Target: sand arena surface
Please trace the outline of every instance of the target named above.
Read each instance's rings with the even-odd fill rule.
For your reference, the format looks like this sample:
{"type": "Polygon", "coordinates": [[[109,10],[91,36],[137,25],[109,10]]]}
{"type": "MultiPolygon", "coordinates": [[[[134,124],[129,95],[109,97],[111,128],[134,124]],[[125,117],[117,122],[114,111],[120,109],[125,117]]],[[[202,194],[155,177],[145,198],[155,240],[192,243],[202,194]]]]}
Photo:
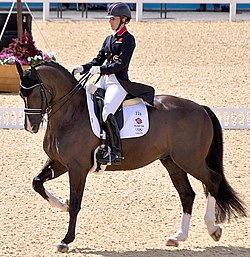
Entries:
{"type": "MultiPolygon", "coordinates": [[[[81,211],[78,217],[76,239],[70,246],[70,252],[66,256],[111,257],[159,257],[163,256],[176,257],[185,256],[200,257],[223,256],[249,256],[250,248],[250,218],[239,218],[224,224],[222,237],[219,242],[214,242],[207,233],[203,220],[205,208],[205,196],[200,182],[191,178],[191,183],[197,195],[195,200],[189,238],[177,248],[165,248],[165,239],[175,233],[179,225],[181,205],[177,194],[171,182],[167,172],[158,161],[146,167],[135,171],[106,172],[101,176],[89,175],[87,182],[81,211]]],[[[166,93],[188,98],[211,107],[249,107],[250,97],[250,22],[231,23],[227,22],[174,22],[162,21],[154,22],[131,23],[128,28],[136,37],[137,45],[130,69],[130,79],[153,85],[158,93],[166,93]]],[[[23,130],[0,130],[1,147],[0,152],[0,187],[1,191],[0,204],[1,209],[0,222],[1,229],[0,238],[1,245],[0,256],[28,256],[32,257],[45,256],[61,256],[54,245],[64,237],[68,223],[68,215],[50,207],[31,187],[31,179],[40,170],[46,159],[42,146],[44,131],[32,135],[23,130]]],[[[77,64],[83,64],[95,56],[105,37],[110,31],[107,21],[69,21],[40,22],[36,22],[50,47],[46,45],[37,27],[33,23],[33,34],[37,47],[43,50],[51,50],[57,53],[57,61],[70,70],[77,64]]],[[[226,177],[245,202],[249,210],[250,203],[250,181],[249,170],[250,156],[249,141],[250,131],[224,131],[224,164],[226,177]]],[[[45,184],[46,188],[54,194],[62,198],[69,197],[68,175],[64,175],[45,184]]],[[[21,98],[15,94],[0,94],[0,106],[23,106],[21,98]]]]}

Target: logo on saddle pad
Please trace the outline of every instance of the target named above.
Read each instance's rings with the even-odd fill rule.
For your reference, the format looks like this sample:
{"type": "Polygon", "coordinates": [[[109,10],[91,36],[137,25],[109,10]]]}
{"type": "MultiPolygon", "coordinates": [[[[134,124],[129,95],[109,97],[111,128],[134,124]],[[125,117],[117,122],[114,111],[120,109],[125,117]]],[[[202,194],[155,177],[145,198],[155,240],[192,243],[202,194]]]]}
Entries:
{"type": "Polygon", "coordinates": [[[137,117],[135,121],[138,123],[136,124],[140,124],[143,123],[142,119],[138,118],[137,117]]]}
{"type": "MultiPolygon", "coordinates": [[[[143,136],[147,133],[149,128],[148,115],[147,109],[144,102],[139,99],[132,99],[124,102],[123,107],[123,113],[124,125],[120,131],[120,138],[131,138],[143,136]]],[[[100,139],[100,126],[97,118],[94,111],[94,104],[92,98],[92,89],[90,85],[86,87],[86,91],[88,106],[90,121],[92,130],[95,135],[100,139]]]]}

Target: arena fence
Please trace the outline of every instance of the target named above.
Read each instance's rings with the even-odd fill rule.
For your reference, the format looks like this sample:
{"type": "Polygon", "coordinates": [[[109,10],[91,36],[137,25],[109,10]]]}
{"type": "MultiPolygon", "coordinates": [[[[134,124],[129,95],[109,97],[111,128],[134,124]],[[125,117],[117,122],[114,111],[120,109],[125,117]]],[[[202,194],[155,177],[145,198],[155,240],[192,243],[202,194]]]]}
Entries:
{"type": "MultiPolygon", "coordinates": [[[[249,130],[250,128],[250,108],[213,108],[213,110],[217,116],[223,129],[229,129],[233,130],[244,129],[249,130]]],[[[0,128],[5,129],[23,129],[24,125],[24,112],[23,108],[7,107],[0,107],[0,128]]],[[[46,121],[43,125],[43,128],[46,128],[46,121]]]]}

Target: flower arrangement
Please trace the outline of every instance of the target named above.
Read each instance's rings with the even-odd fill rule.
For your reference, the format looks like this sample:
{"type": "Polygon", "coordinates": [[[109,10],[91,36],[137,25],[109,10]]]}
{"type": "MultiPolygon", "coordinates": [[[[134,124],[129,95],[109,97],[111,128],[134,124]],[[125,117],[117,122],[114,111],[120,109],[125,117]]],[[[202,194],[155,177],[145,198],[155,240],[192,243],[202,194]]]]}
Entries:
{"type": "Polygon", "coordinates": [[[56,60],[54,52],[50,52],[44,53],[36,48],[35,43],[33,40],[33,38],[28,32],[24,32],[23,36],[21,41],[17,38],[13,40],[13,43],[9,44],[9,46],[8,47],[3,49],[0,53],[0,65],[11,65],[15,64],[15,61],[19,61],[21,65],[35,65],[40,63],[44,61],[54,61],[56,60]]]}

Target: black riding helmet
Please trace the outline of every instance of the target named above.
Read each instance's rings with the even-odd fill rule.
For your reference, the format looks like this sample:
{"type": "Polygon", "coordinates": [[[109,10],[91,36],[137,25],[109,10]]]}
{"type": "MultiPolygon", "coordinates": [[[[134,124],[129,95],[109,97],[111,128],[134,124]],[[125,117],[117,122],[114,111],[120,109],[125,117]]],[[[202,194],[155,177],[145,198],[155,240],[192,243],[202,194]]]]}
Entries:
{"type": "Polygon", "coordinates": [[[108,9],[108,16],[107,14],[106,18],[110,18],[116,16],[122,17],[126,17],[127,18],[126,23],[128,23],[130,21],[131,17],[131,12],[129,6],[126,4],[121,2],[117,2],[110,5],[108,9]]]}

